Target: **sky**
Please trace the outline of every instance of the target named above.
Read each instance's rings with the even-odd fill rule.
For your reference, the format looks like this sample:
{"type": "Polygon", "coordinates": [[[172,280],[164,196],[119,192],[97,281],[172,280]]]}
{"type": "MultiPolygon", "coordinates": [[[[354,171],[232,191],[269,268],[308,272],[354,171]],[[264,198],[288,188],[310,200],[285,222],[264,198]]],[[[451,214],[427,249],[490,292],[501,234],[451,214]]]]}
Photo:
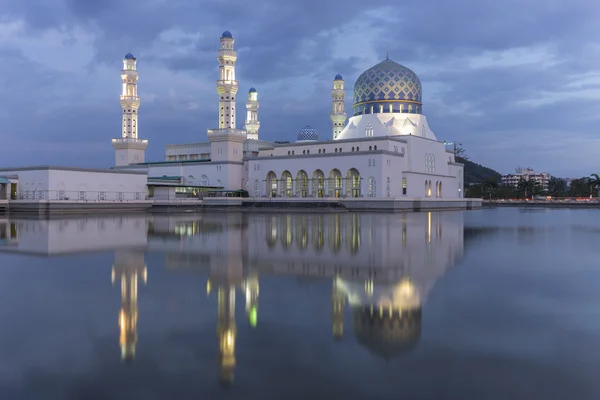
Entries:
{"type": "MultiPolygon", "coordinates": [[[[252,85],[259,92],[260,139],[292,142],[301,128],[308,124],[320,131],[321,138],[331,138],[331,88],[334,75],[343,74],[347,86],[346,109],[351,110],[353,84],[360,73],[388,57],[414,70],[423,84],[423,111],[438,139],[461,143],[470,159],[507,174],[519,165],[563,177],[578,177],[600,172],[598,157],[600,153],[600,30],[596,27],[600,16],[600,5],[591,0],[425,0],[418,2],[337,0],[229,1],[183,0],[0,0],[0,166],[40,165],[45,164],[90,167],[111,167],[115,160],[110,138],[120,137],[120,73],[123,55],[131,51],[138,59],[140,107],[139,136],[148,139],[147,161],[163,161],[165,144],[207,141],[206,130],[217,126],[218,99],[214,82],[218,75],[217,50],[221,33],[227,29],[233,34],[238,55],[239,104],[252,85]]],[[[238,113],[237,127],[243,127],[245,113],[238,113]]]]}

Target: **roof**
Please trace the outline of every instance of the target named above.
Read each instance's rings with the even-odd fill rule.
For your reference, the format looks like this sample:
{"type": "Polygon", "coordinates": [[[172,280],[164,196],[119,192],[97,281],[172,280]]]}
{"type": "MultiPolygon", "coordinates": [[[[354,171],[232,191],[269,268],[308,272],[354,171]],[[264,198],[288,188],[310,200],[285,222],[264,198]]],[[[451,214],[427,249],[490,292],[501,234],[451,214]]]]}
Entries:
{"type": "Polygon", "coordinates": [[[8,179],[4,177],[0,177],[0,184],[7,184],[11,183],[8,179]]]}
{"type": "Polygon", "coordinates": [[[131,171],[115,169],[82,168],[80,167],[53,166],[44,165],[42,166],[36,166],[16,167],[12,168],[10,167],[0,168],[0,172],[36,171],[57,170],[69,171],[84,172],[111,173],[114,174],[129,174],[146,175],[146,171],[131,171]]]}

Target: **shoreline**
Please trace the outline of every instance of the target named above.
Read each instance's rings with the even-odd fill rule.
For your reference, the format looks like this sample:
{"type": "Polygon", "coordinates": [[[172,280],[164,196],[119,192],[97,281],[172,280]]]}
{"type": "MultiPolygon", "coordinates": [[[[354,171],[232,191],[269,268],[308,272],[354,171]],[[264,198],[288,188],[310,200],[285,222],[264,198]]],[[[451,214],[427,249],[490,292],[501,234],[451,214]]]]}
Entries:
{"type": "Polygon", "coordinates": [[[191,199],[157,200],[146,200],[126,202],[89,202],[44,200],[32,201],[13,201],[9,202],[3,214],[32,215],[44,216],[51,215],[74,215],[97,214],[123,214],[140,212],[161,213],[189,213],[210,211],[273,212],[405,212],[462,210],[482,209],[482,199],[451,199],[358,198],[321,199],[283,198],[206,198],[202,200],[191,199]]]}

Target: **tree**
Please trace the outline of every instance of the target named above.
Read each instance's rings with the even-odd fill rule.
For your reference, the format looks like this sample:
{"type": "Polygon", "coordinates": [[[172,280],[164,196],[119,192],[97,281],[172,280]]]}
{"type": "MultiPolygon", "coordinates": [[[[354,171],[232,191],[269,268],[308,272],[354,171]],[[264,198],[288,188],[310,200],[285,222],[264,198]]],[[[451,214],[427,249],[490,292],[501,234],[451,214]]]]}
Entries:
{"type": "Polygon", "coordinates": [[[548,194],[554,197],[563,197],[567,196],[568,192],[566,181],[562,179],[554,177],[551,177],[548,182],[548,194]]]}
{"type": "Polygon", "coordinates": [[[590,182],[588,178],[579,178],[577,179],[573,179],[569,187],[568,193],[570,197],[590,197],[591,191],[590,182]]]}
{"type": "Polygon", "coordinates": [[[589,179],[589,183],[591,187],[592,188],[596,190],[598,195],[599,200],[600,202],[600,176],[597,174],[591,174],[591,176],[589,179]]]}
{"type": "Polygon", "coordinates": [[[521,178],[518,184],[517,188],[519,193],[523,193],[523,198],[526,199],[529,193],[533,197],[534,195],[542,192],[542,189],[538,182],[534,181],[535,180],[521,178]]]}
{"type": "Polygon", "coordinates": [[[468,155],[467,157],[466,151],[461,145],[455,144],[454,151],[455,157],[458,157],[464,160],[469,160],[468,155]]]}

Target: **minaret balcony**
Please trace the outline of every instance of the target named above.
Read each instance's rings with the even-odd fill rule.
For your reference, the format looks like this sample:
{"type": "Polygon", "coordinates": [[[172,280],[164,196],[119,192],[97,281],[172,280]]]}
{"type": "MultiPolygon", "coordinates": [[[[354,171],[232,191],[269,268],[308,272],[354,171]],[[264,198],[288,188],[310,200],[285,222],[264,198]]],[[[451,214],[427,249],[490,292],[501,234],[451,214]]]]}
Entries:
{"type": "Polygon", "coordinates": [[[121,95],[120,98],[121,101],[132,101],[139,102],[140,100],[139,96],[125,96],[121,95]]]}
{"type": "Polygon", "coordinates": [[[140,143],[147,144],[149,140],[145,139],[132,138],[126,137],[128,138],[114,138],[112,139],[112,143],[140,143]]]}

